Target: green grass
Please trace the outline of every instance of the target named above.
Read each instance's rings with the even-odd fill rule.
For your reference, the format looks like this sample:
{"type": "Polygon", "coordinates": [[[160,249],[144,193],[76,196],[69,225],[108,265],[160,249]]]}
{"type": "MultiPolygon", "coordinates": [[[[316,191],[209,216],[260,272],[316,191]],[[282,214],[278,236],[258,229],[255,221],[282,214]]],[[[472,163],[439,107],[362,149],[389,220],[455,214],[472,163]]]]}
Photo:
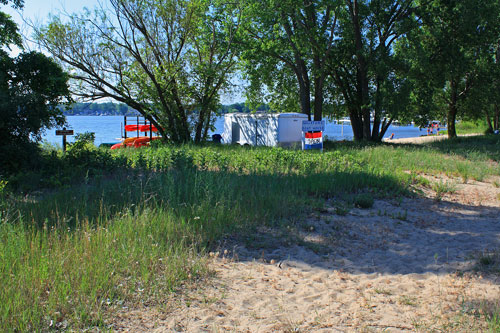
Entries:
{"type": "MultiPolygon", "coordinates": [[[[483,134],[487,131],[488,127],[487,122],[482,120],[478,120],[476,121],[461,121],[456,123],[456,130],[458,135],[469,134],[483,134]]],[[[448,130],[442,130],[444,131],[440,131],[440,134],[447,134],[448,130]]]]}
{"type": "Polygon", "coordinates": [[[442,174],[452,177],[458,177],[465,179],[484,180],[487,176],[500,174],[499,164],[500,160],[500,136],[495,135],[459,138],[452,140],[446,140],[423,145],[374,145],[362,146],[356,143],[338,144],[330,144],[329,149],[335,149],[342,154],[348,154],[365,167],[377,172],[388,172],[402,179],[401,173],[408,173],[412,176],[408,180],[415,183],[421,181],[418,177],[419,173],[430,174],[442,174]]]}
{"type": "MultiPolygon", "coordinates": [[[[64,156],[56,152],[47,153],[46,166],[0,180],[0,282],[4,288],[0,296],[0,331],[35,331],[69,327],[77,330],[95,326],[106,330],[109,317],[124,304],[146,301],[150,304],[157,304],[186,281],[196,281],[207,276],[206,253],[214,248],[221,237],[233,233],[244,233],[258,225],[275,225],[285,220],[298,219],[321,205],[323,200],[347,194],[354,197],[367,196],[372,205],[375,197],[410,194],[411,184],[430,186],[419,173],[439,173],[476,179],[500,174],[497,136],[423,146],[360,145],[356,143],[328,144],[323,154],[272,148],[253,148],[222,146],[170,146],[113,152],[88,148],[71,152],[64,156]],[[36,181],[41,174],[47,181],[36,181]]],[[[349,209],[338,205],[337,214],[345,215],[349,209]]]]}

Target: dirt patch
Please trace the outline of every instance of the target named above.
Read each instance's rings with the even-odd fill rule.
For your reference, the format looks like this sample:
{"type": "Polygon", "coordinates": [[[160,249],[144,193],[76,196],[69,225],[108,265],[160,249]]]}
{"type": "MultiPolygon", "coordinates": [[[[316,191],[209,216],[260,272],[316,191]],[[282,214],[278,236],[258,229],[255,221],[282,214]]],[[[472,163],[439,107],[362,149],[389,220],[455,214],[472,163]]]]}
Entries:
{"type": "Polygon", "coordinates": [[[325,211],[316,214],[299,225],[284,226],[280,229],[261,228],[249,241],[244,238],[228,239],[218,255],[214,255],[210,264],[217,277],[202,288],[169,298],[168,305],[160,308],[140,308],[133,311],[122,311],[113,326],[116,330],[135,331],[235,331],[239,332],[356,331],[403,331],[412,330],[478,331],[487,329],[485,315],[498,308],[500,297],[499,273],[495,271],[481,269],[481,253],[491,253],[500,247],[500,189],[489,183],[474,182],[459,185],[453,193],[445,193],[438,202],[430,189],[423,198],[395,198],[391,200],[376,200],[371,209],[352,209],[341,215],[336,214],[335,202],[325,211]]]}

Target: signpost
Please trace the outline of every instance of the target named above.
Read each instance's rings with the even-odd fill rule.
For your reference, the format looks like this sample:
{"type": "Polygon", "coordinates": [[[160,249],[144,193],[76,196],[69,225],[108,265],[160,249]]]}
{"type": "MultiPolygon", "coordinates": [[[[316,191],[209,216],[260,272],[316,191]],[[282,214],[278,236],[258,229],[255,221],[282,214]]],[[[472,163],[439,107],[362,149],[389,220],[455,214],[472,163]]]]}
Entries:
{"type": "Polygon", "coordinates": [[[303,134],[302,147],[303,150],[309,150],[316,149],[323,150],[323,142],[322,133],[325,129],[325,120],[319,121],[302,121],[302,130],[303,134]]]}
{"type": "Polygon", "coordinates": [[[72,130],[68,130],[65,128],[61,129],[63,130],[56,130],[56,135],[59,136],[63,136],[63,152],[66,152],[66,147],[67,143],[66,136],[69,135],[74,135],[74,131],[72,130]]]}

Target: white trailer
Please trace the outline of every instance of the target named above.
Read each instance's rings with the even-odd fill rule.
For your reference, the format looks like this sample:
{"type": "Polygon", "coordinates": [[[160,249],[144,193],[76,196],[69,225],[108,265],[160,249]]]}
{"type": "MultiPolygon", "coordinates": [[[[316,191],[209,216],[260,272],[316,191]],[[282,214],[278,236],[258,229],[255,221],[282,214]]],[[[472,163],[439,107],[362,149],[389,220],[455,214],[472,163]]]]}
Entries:
{"type": "Polygon", "coordinates": [[[247,113],[231,113],[225,115],[224,131],[222,135],[222,142],[226,144],[234,144],[258,146],[292,146],[296,144],[300,144],[302,139],[302,120],[308,120],[307,115],[299,113],[255,113],[251,114],[247,113]]]}

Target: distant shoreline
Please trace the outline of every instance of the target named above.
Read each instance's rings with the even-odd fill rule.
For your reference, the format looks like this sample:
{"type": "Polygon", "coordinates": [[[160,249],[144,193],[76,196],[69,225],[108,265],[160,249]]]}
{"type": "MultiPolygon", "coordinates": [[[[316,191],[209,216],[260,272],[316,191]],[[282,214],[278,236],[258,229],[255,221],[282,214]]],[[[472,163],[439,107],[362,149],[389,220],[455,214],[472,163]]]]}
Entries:
{"type": "Polygon", "coordinates": [[[141,116],[138,114],[125,115],[121,114],[71,114],[63,113],[63,115],[67,117],[70,116],[93,116],[97,117],[104,116],[121,116],[119,117],[128,116],[126,117],[141,116]]]}

